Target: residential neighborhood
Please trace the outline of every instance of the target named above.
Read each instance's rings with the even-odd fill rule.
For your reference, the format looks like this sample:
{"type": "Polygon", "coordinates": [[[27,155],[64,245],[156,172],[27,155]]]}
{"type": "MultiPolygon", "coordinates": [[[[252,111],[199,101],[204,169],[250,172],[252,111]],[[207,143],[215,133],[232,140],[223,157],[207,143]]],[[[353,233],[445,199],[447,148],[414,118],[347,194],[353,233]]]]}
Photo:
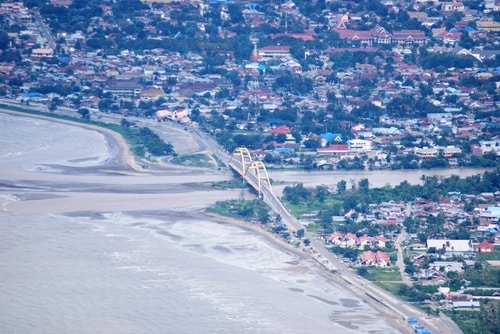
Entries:
{"type": "Polygon", "coordinates": [[[150,117],[200,128],[214,135],[230,151],[240,145],[256,151],[255,157],[274,165],[315,169],[356,169],[460,167],[464,166],[495,167],[500,148],[498,113],[500,50],[498,43],[499,4],[491,0],[471,2],[411,1],[369,1],[365,2],[313,1],[315,6],[293,1],[134,1],[126,8],[110,1],[97,1],[95,7],[85,6],[78,1],[53,1],[36,7],[36,2],[1,2],[3,42],[0,60],[0,95],[27,103],[45,103],[50,110],[62,106],[99,112],[150,117]],[[64,15],[72,12],[90,15],[85,22],[81,16],[70,23],[64,15]]]}
{"type": "Polygon", "coordinates": [[[308,220],[301,220],[304,225],[316,231],[320,235],[325,246],[340,257],[361,276],[378,283],[402,298],[417,303],[423,303],[437,312],[463,312],[480,311],[482,304],[497,299],[500,293],[498,284],[499,250],[500,243],[499,210],[500,191],[480,193],[476,195],[466,195],[454,190],[436,200],[418,197],[409,202],[393,201],[371,204],[367,210],[353,209],[341,217],[330,217],[328,223],[320,214],[320,210],[301,214],[308,220]]]}

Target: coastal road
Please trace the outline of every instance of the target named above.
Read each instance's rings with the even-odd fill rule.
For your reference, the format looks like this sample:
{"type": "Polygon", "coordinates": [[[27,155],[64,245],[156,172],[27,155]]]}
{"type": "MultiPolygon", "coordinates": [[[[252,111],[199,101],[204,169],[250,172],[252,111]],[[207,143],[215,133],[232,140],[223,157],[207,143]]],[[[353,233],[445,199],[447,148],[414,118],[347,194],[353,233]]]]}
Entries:
{"type": "MultiPolygon", "coordinates": [[[[314,235],[306,231],[304,236],[311,241],[309,249],[310,256],[321,265],[331,272],[335,272],[339,282],[342,283],[361,298],[367,301],[385,313],[391,316],[398,321],[405,322],[407,318],[412,317],[416,318],[429,329],[434,333],[451,334],[461,332],[456,324],[447,317],[442,314],[440,317],[430,316],[418,309],[400,300],[388,292],[382,289],[370,282],[360,277],[334,254],[328,251],[321,240],[314,235]]],[[[291,233],[304,227],[290,213],[283,205],[276,195],[268,187],[264,187],[262,191],[266,203],[277,213],[282,217],[291,233]]],[[[402,234],[399,241],[404,240],[406,235],[402,234]]],[[[412,331],[408,325],[409,333],[412,331]]]]}

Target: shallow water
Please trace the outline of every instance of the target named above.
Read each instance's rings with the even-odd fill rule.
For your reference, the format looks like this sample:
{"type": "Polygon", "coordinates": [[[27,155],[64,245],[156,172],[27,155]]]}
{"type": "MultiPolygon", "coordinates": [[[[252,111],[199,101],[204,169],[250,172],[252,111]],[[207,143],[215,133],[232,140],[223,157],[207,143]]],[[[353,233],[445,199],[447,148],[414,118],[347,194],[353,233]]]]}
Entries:
{"type": "MultiPolygon", "coordinates": [[[[232,193],[191,191],[180,187],[169,194],[155,193],[145,195],[134,193],[134,186],[143,191],[151,184],[157,184],[161,177],[149,175],[72,175],[35,168],[47,164],[97,166],[113,156],[105,137],[96,132],[43,121],[7,116],[0,113],[0,171],[0,296],[0,333],[310,333],[313,328],[315,333],[395,333],[381,315],[353,295],[323,278],[314,264],[276,247],[260,236],[232,226],[214,223],[190,214],[219,197],[230,196],[232,193]]],[[[169,179],[162,187],[169,189],[175,187],[175,180],[169,179]]]]}

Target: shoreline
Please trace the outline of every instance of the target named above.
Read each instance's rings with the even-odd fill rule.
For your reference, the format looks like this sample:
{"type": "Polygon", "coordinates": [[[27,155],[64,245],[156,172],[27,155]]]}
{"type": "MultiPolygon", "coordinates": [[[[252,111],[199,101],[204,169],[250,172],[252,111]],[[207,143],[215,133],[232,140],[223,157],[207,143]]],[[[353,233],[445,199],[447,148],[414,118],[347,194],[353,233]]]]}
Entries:
{"type": "MultiPolygon", "coordinates": [[[[144,169],[138,165],[134,156],[130,149],[130,147],[124,138],[118,133],[112,130],[96,125],[81,123],[73,121],[56,118],[48,116],[28,113],[1,108],[0,107],[0,112],[20,117],[26,117],[39,119],[47,121],[59,123],[71,126],[79,127],[98,132],[105,136],[109,146],[114,154],[110,156],[110,160],[117,159],[116,165],[121,168],[128,167],[135,171],[144,171],[144,169]],[[116,149],[115,151],[112,144],[116,145],[116,149]]],[[[108,166],[104,165],[102,167],[106,168],[108,166]]]]}
{"type": "Polygon", "coordinates": [[[266,230],[262,226],[244,221],[244,220],[233,217],[229,217],[210,212],[204,210],[200,213],[211,218],[209,219],[216,223],[226,224],[250,231],[263,237],[277,247],[278,247],[294,254],[304,259],[310,258],[307,253],[291,245],[270,232],[266,230]]]}
{"type": "MultiPolygon", "coordinates": [[[[212,222],[222,224],[227,224],[250,231],[261,236],[274,246],[298,256],[303,259],[311,260],[317,265],[318,273],[327,280],[337,285],[341,288],[348,290],[360,299],[361,302],[368,304],[371,308],[380,312],[385,318],[388,324],[402,333],[410,333],[409,329],[404,320],[389,309],[380,307],[376,300],[372,300],[362,291],[356,291],[345,281],[340,276],[333,274],[319,262],[309,253],[288,243],[266,230],[261,226],[249,223],[237,218],[223,216],[208,212],[204,210],[200,213],[212,222]]],[[[94,125],[86,124],[53,118],[49,116],[38,115],[8,110],[1,108],[0,112],[8,113],[15,116],[36,118],[84,128],[90,130],[99,132],[105,136],[111,148],[112,155],[106,164],[102,165],[100,169],[125,168],[130,168],[136,171],[144,171],[137,164],[128,144],[120,134],[108,129],[94,125]]]]}
{"type": "Polygon", "coordinates": [[[292,253],[304,260],[310,260],[317,265],[318,273],[326,280],[339,286],[339,287],[349,291],[360,299],[360,301],[371,306],[375,310],[379,311],[386,319],[389,325],[403,333],[413,333],[407,324],[401,317],[393,312],[393,310],[363,291],[358,291],[354,290],[350,283],[342,278],[339,274],[334,274],[318,261],[310,254],[284,241],[277,236],[266,230],[261,226],[247,222],[239,218],[223,216],[204,210],[200,213],[211,218],[209,219],[216,223],[225,224],[246,230],[256,234],[264,238],[274,246],[279,248],[284,251],[292,253]]]}

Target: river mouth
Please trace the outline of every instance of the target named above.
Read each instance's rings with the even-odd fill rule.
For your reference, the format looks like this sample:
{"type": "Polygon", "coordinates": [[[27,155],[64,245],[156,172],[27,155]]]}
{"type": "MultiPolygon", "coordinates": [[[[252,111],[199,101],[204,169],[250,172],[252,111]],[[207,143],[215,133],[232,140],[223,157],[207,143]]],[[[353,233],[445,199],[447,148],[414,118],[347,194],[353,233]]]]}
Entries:
{"type": "Polygon", "coordinates": [[[474,175],[482,174],[486,171],[491,171],[491,168],[459,168],[452,169],[410,170],[387,170],[365,171],[347,171],[343,170],[323,171],[312,171],[268,169],[269,176],[273,181],[273,188],[276,193],[282,193],[284,187],[296,185],[298,181],[307,187],[315,187],[321,185],[326,185],[331,191],[336,192],[336,187],[337,183],[343,180],[350,184],[357,185],[362,179],[368,179],[370,188],[399,185],[402,182],[406,181],[412,185],[423,184],[422,176],[436,176],[439,178],[445,178],[455,174],[461,178],[463,178],[474,175]]]}
{"type": "MultiPolygon", "coordinates": [[[[368,332],[373,328],[392,333],[394,329],[378,311],[360,303],[358,309],[347,302],[343,306],[339,299],[352,300],[356,297],[324,278],[313,263],[250,230],[218,223],[199,213],[215,201],[239,198],[240,190],[208,189],[195,184],[230,179],[233,175],[210,171],[182,173],[178,170],[157,173],[125,172],[127,166],[100,165],[94,157],[113,158],[116,150],[107,151],[109,143],[99,146],[103,137],[97,134],[95,148],[79,156],[74,154],[79,144],[70,137],[62,147],[47,131],[36,132],[36,126],[27,123],[25,132],[33,135],[24,145],[42,141],[53,142],[55,146],[47,152],[11,156],[0,161],[5,187],[1,188],[0,260],[4,269],[0,286],[5,313],[3,327],[8,332],[30,332],[35,324],[53,332],[78,332],[82,327],[96,333],[111,328],[124,333],[164,332],[165,327],[177,333],[213,332],[266,333],[302,333],[314,328],[317,334],[334,332],[351,333],[368,332]],[[354,311],[373,320],[370,325],[361,324],[355,332],[337,321],[331,322],[329,314],[354,311]],[[68,167],[58,163],[65,160],[96,166],[68,167]],[[55,167],[52,171],[30,169],[34,164],[55,167]]],[[[13,126],[18,133],[23,127],[4,122],[0,127],[13,126]]]]}

